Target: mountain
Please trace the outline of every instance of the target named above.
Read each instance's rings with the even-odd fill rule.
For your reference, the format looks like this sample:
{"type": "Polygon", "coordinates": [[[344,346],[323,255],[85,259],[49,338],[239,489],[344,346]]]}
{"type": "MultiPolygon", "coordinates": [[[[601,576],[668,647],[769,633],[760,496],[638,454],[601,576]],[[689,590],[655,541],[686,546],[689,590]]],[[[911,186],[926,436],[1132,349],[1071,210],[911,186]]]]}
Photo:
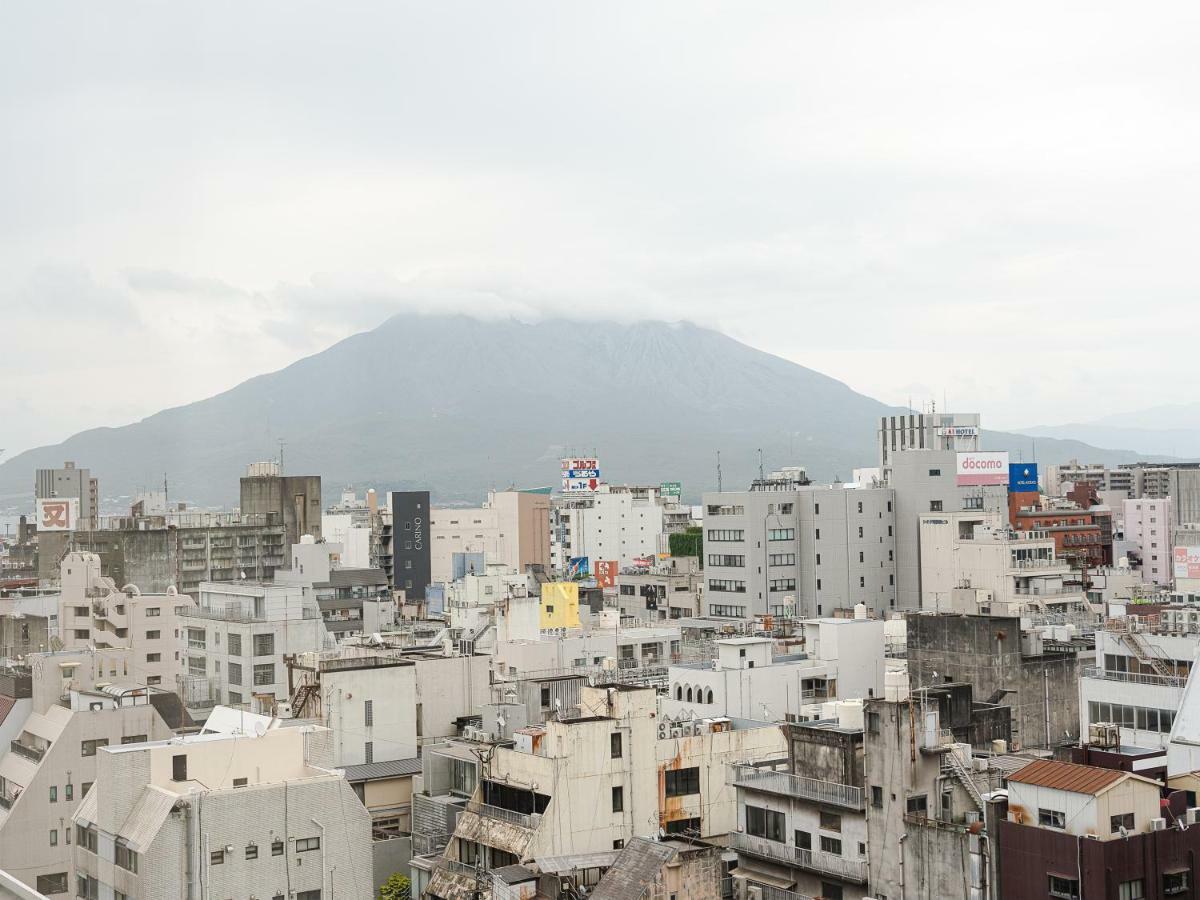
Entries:
{"type": "MultiPolygon", "coordinates": [[[[563,453],[597,453],[605,478],[615,482],[682,481],[686,498],[716,487],[716,455],[720,449],[725,487],[744,487],[757,471],[759,447],[767,468],[804,464],[815,479],[849,479],[852,467],[876,465],[875,420],[896,411],[824,375],[691,324],[481,321],[465,317],[402,315],[274,373],[258,376],[209,399],[163,411],[130,425],[84,431],[57,445],[29,450],[0,465],[0,504],[27,504],[35,469],[73,460],[99,477],[102,495],[114,498],[169,478],[171,498],[204,505],[236,504],[239,478],[248,462],[275,457],[282,438],[287,472],[321,474],[329,497],[345,484],[391,489],[429,487],[440,503],[478,502],[489,487],[556,485],[563,453]]],[[[1132,452],[1099,450],[1073,441],[1037,440],[1037,459],[1048,462],[1078,458],[1111,463],[1138,459],[1132,452]]],[[[1019,435],[985,432],[985,447],[1030,453],[1030,440],[1019,435]]]]}
{"type": "Polygon", "coordinates": [[[1140,410],[1109,415],[1089,422],[1054,426],[1040,426],[1022,430],[1021,433],[1034,436],[1057,437],[1068,436],[1100,445],[1130,447],[1144,453],[1200,458],[1200,403],[1161,405],[1140,410]]]}

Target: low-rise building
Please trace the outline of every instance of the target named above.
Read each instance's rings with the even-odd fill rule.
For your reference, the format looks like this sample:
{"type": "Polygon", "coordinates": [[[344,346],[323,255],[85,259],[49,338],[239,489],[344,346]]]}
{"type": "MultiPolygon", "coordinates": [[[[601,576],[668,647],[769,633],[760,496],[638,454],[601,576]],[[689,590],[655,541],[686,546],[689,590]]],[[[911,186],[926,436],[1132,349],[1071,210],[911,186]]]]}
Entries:
{"type": "Polygon", "coordinates": [[[74,816],[75,894],[82,897],[174,898],[207,897],[292,897],[310,900],[334,896],[367,900],[376,896],[369,814],[341,773],[331,768],[331,733],[318,726],[270,729],[260,734],[217,734],[138,743],[99,750],[97,782],[74,816]]]}

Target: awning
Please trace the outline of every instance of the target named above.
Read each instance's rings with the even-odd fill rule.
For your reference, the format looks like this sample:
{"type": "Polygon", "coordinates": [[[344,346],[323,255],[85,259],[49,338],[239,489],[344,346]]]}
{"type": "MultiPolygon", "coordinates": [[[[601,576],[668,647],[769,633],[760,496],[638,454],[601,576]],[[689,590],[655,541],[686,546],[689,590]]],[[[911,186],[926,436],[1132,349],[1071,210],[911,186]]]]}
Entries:
{"type": "Polygon", "coordinates": [[[756,882],[766,886],[773,887],[789,891],[796,883],[794,879],[788,879],[768,874],[760,870],[739,864],[732,874],[752,882],[756,882]]]}

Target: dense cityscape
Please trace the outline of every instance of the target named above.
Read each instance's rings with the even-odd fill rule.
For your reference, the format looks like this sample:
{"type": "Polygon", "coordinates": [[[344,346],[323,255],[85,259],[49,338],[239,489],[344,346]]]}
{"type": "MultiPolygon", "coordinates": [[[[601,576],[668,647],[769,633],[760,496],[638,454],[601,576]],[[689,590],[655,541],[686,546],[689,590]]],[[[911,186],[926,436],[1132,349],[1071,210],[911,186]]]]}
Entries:
{"type": "Polygon", "coordinates": [[[932,411],[884,416],[875,422],[877,459],[847,461],[850,481],[817,484],[796,464],[694,497],[680,481],[627,485],[594,454],[565,457],[553,483],[491,491],[475,506],[433,504],[430,492],[329,486],[319,473],[294,474],[278,459],[247,463],[236,509],[200,510],[169,497],[169,485],[139,493],[121,512],[105,512],[104,474],[80,459],[32,472],[33,503],[3,540],[0,569],[0,871],[11,896],[153,897],[704,898],[747,899],[1192,897],[1200,830],[1200,689],[1190,679],[1200,631],[1200,466],[1158,463],[1041,465],[984,446],[979,415],[932,411]]]}

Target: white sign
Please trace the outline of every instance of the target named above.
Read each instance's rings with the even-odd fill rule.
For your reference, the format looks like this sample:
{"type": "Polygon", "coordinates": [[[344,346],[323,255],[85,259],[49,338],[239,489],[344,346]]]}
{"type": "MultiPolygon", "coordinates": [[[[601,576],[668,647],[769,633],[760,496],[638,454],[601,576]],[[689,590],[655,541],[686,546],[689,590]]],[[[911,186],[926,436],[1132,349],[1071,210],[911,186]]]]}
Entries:
{"type": "Polygon", "coordinates": [[[957,453],[956,486],[1004,485],[1008,484],[1009,464],[1009,455],[1007,451],[994,451],[990,452],[961,452],[957,453]]]}
{"type": "Polygon", "coordinates": [[[1173,550],[1173,575],[1175,579],[1195,579],[1200,578],[1200,546],[1175,546],[1173,550]]]}
{"type": "Polygon", "coordinates": [[[979,437],[979,428],[975,426],[944,426],[937,429],[937,436],[959,438],[979,437]]]}
{"type": "Polygon", "coordinates": [[[39,531],[68,531],[75,530],[77,526],[79,503],[78,498],[45,498],[37,500],[37,525],[39,531]]]}

